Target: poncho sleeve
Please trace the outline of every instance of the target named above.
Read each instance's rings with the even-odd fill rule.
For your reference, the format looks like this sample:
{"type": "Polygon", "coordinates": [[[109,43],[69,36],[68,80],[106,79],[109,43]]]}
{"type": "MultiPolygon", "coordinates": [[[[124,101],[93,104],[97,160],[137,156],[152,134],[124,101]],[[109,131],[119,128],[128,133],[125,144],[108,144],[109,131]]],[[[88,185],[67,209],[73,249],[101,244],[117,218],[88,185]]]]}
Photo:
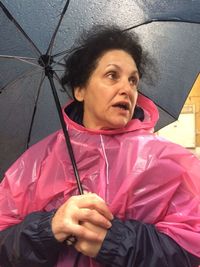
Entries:
{"type": "MultiPolygon", "coordinates": [[[[55,133],[33,146],[22,155],[7,171],[3,180],[0,185],[0,267],[23,266],[43,266],[50,267],[55,266],[60,252],[63,246],[55,239],[51,230],[51,220],[55,210],[52,205],[48,210],[45,206],[56,196],[59,191],[55,190],[54,186],[56,182],[53,178],[48,187],[48,180],[52,178],[51,171],[46,168],[48,164],[51,164],[51,159],[57,152],[53,150],[54,144],[60,142],[60,136],[55,133]]],[[[55,167],[54,169],[58,177],[63,170],[58,165],[59,171],[55,167]]]]}
{"type": "Polygon", "coordinates": [[[167,141],[154,137],[149,137],[143,138],[139,137],[139,142],[143,142],[138,147],[137,159],[133,168],[118,191],[112,203],[112,212],[118,217],[123,220],[128,218],[141,221],[150,224],[154,225],[155,229],[171,238],[184,249],[194,255],[200,258],[200,247],[196,244],[200,244],[200,163],[199,159],[182,147],[167,141]]]}

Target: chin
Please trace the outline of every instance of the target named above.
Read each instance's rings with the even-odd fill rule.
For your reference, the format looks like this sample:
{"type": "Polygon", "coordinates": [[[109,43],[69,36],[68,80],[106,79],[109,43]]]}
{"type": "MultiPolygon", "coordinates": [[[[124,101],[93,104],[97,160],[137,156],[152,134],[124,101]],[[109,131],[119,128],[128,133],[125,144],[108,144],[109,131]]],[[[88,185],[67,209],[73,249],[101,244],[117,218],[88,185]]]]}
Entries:
{"type": "Polygon", "coordinates": [[[110,122],[110,126],[106,128],[109,129],[118,129],[123,128],[129,123],[129,119],[128,121],[113,122],[110,122]]]}

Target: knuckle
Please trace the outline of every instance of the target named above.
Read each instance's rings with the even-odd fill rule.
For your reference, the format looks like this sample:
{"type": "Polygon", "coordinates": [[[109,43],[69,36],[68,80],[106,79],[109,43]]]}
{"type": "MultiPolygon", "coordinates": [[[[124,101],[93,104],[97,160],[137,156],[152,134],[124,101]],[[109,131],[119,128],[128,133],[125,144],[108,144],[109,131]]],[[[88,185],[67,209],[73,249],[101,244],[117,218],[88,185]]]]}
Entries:
{"type": "Polygon", "coordinates": [[[70,231],[71,227],[72,229],[72,224],[68,221],[70,220],[65,219],[64,221],[63,219],[62,227],[63,231],[67,232],[70,231]]]}
{"type": "Polygon", "coordinates": [[[71,196],[68,201],[72,203],[76,202],[77,200],[77,196],[71,196]]]}
{"type": "Polygon", "coordinates": [[[79,248],[81,251],[82,252],[84,252],[82,253],[86,252],[86,247],[85,242],[82,241],[81,243],[80,241],[79,248]]]}
{"type": "Polygon", "coordinates": [[[79,232],[79,236],[82,238],[86,238],[84,237],[86,236],[84,228],[80,228],[79,232]]]}
{"type": "Polygon", "coordinates": [[[93,200],[97,200],[98,197],[97,194],[93,193],[90,195],[90,198],[93,200]]]}
{"type": "Polygon", "coordinates": [[[98,216],[99,218],[97,211],[92,209],[90,210],[89,211],[87,217],[89,219],[94,221],[98,220],[98,216]]]}
{"type": "Polygon", "coordinates": [[[87,216],[88,218],[92,218],[94,215],[94,210],[88,210],[87,212],[87,216]]]}
{"type": "Polygon", "coordinates": [[[88,249],[87,251],[87,247],[83,244],[82,244],[80,245],[79,246],[78,251],[85,255],[87,255],[88,249]]]}
{"type": "Polygon", "coordinates": [[[83,212],[83,216],[86,218],[90,218],[91,216],[92,211],[88,209],[85,209],[83,212]]]}

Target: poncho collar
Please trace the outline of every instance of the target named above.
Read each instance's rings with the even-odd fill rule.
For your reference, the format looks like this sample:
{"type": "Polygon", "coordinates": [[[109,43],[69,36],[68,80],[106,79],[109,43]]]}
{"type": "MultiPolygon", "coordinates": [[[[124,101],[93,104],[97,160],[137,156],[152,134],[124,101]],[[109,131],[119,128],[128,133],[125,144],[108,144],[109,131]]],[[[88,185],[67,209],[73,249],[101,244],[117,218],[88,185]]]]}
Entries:
{"type": "Polygon", "coordinates": [[[73,109],[70,108],[74,102],[72,101],[65,106],[63,110],[64,117],[67,127],[75,129],[80,132],[89,132],[93,134],[113,135],[123,133],[130,132],[138,130],[147,130],[153,132],[156,124],[159,118],[159,115],[158,110],[156,106],[151,100],[146,97],[142,95],[138,95],[137,105],[143,109],[144,113],[144,120],[142,121],[138,119],[133,119],[124,127],[119,129],[109,130],[98,130],[88,129],[83,126],[79,119],[79,123],[75,122],[76,121],[71,118],[75,115],[74,114],[70,114],[68,113],[73,113],[73,109]]]}

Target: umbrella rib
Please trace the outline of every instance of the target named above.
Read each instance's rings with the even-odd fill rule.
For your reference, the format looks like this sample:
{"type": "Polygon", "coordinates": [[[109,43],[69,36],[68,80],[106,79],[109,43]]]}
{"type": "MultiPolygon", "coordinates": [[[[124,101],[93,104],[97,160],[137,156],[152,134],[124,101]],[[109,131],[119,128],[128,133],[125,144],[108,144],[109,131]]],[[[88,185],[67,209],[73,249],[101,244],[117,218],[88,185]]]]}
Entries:
{"type": "Polygon", "coordinates": [[[34,106],[32,115],[31,120],[31,121],[28,134],[26,145],[26,149],[30,148],[29,147],[31,136],[33,126],[36,113],[37,109],[37,105],[38,103],[39,97],[41,90],[41,88],[45,78],[45,74],[42,74],[41,79],[37,92],[37,94],[34,106]]]}
{"type": "Polygon", "coordinates": [[[127,31],[141,26],[155,22],[171,22],[184,23],[199,24],[200,24],[200,22],[196,21],[186,20],[184,19],[182,20],[178,18],[165,19],[161,19],[157,18],[159,19],[152,19],[145,21],[142,22],[138,24],[124,29],[123,31],[127,31]]]}
{"type": "Polygon", "coordinates": [[[76,50],[76,48],[74,49],[69,49],[61,52],[57,54],[53,55],[53,58],[63,55],[64,55],[62,58],[57,61],[52,62],[54,63],[54,67],[56,65],[60,65],[64,67],[65,67],[65,64],[61,63],[60,62],[66,57],[66,53],[67,54],[70,52],[71,53],[76,50]]]}
{"type": "MultiPolygon", "coordinates": [[[[169,112],[169,111],[164,108],[159,105],[161,104],[159,104],[155,101],[151,99],[154,103],[155,105],[168,114],[175,119],[178,119],[173,115],[169,112]]],[[[139,90],[139,94],[140,94],[148,98],[149,99],[151,98],[149,97],[145,94],[140,91],[139,90]]]]}
{"type": "Polygon", "coordinates": [[[22,75],[17,77],[16,79],[11,81],[12,82],[9,82],[4,86],[1,88],[0,89],[0,93],[1,93],[9,87],[13,85],[19,81],[19,80],[23,79],[32,74],[34,74],[41,73],[41,69],[40,71],[30,70],[32,71],[27,71],[22,74],[22,75]]]}
{"type": "Polygon", "coordinates": [[[52,56],[55,57],[53,58],[64,55],[64,57],[62,57],[62,59],[65,58],[66,54],[68,54],[73,52],[77,49],[75,48],[71,49],[68,49],[58,53],[52,56]]]}
{"type": "Polygon", "coordinates": [[[46,55],[49,55],[50,54],[51,56],[52,50],[56,36],[61,23],[66,12],[70,2],[70,0],[68,0],[63,9],[58,23],[56,28],[52,36],[49,46],[47,50],[46,55]]]}
{"type": "Polygon", "coordinates": [[[39,54],[41,56],[42,54],[40,50],[38,48],[34,43],[30,37],[28,35],[22,28],[12,15],[8,10],[3,4],[4,3],[0,2],[0,6],[9,20],[13,23],[14,23],[14,24],[17,28],[29,42],[35,49],[39,54]]]}
{"type": "Polygon", "coordinates": [[[54,58],[60,56],[68,54],[70,51],[70,49],[69,49],[67,50],[66,50],[56,54],[53,56],[54,58]]]}
{"type": "Polygon", "coordinates": [[[16,56],[4,55],[0,55],[0,60],[1,58],[6,59],[13,59],[21,61],[29,64],[40,68],[41,69],[43,68],[39,65],[31,62],[28,60],[32,60],[35,61],[36,59],[37,58],[22,57],[16,56]]]}
{"type": "Polygon", "coordinates": [[[65,67],[65,64],[64,63],[60,63],[65,57],[66,56],[63,57],[57,61],[52,62],[54,63],[53,66],[59,65],[65,67]]]}

